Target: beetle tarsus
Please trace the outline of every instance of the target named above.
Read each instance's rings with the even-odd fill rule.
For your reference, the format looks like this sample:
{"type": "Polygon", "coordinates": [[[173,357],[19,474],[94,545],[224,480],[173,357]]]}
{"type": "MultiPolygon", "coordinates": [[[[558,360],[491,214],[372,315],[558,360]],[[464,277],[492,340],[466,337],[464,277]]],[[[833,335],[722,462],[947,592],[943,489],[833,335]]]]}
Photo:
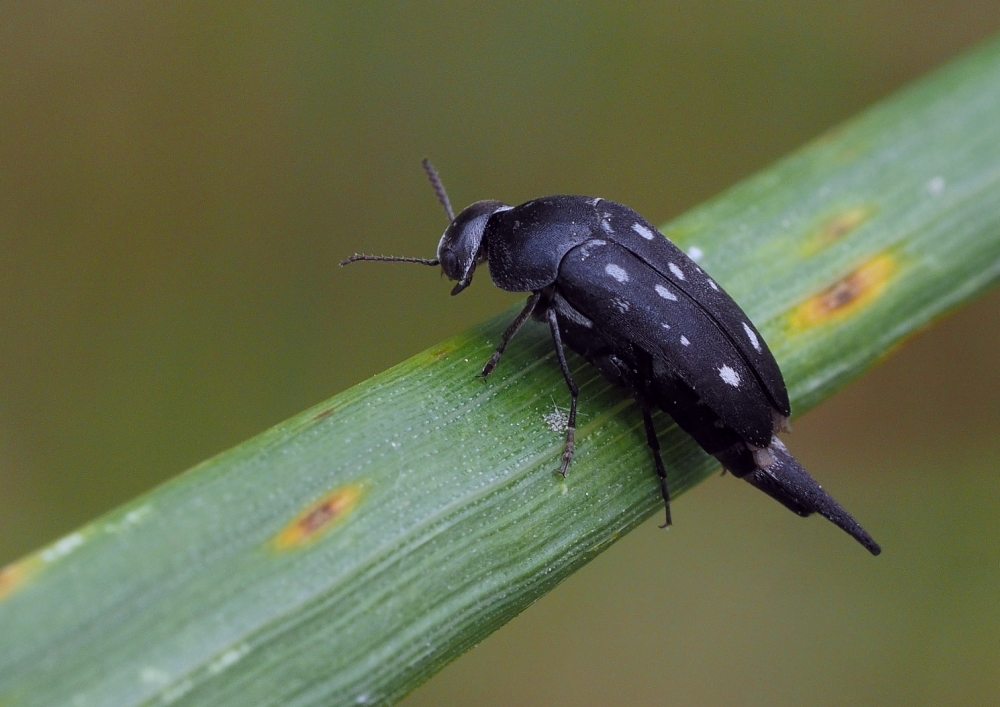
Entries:
{"type": "Polygon", "coordinates": [[[661,529],[669,529],[672,525],[672,520],[669,502],[665,502],[665,522],[657,527],[661,529]]]}
{"type": "MultiPolygon", "coordinates": [[[[558,361],[571,395],[571,403],[567,425],[567,433],[562,464],[559,473],[565,477],[575,449],[575,436],[576,414],[579,391],[573,379],[567,363],[563,347],[557,314],[555,308],[551,308],[546,311],[546,318],[549,324],[558,361]]],[[[537,300],[540,294],[536,293],[532,296],[537,300]]],[[[534,309],[534,304],[529,301],[530,307],[534,309]]],[[[522,314],[530,309],[527,306],[522,314]]]]}
{"type": "Polygon", "coordinates": [[[564,478],[566,477],[569,465],[575,450],[575,430],[573,426],[569,426],[567,430],[567,435],[562,458],[562,463],[558,473],[564,478]]]}

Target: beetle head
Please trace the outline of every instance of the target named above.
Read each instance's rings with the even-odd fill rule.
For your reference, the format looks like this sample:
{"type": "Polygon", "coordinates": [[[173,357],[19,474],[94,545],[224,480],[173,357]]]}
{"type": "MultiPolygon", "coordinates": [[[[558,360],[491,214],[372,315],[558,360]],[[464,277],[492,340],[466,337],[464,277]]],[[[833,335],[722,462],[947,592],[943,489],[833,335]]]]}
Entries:
{"type": "Polygon", "coordinates": [[[454,296],[470,285],[476,265],[486,259],[487,252],[482,241],[486,225],[490,216],[505,205],[498,201],[479,201],[467,207],[457,215],[444,232],[438,246],[437,256],[444,273],[449,279],[458,281],[452,292],[454,296]]]}
{"type": "Polygon", "coordinates": [[[486,259],[487,253],[482,241],[488,219],[494,212],[512,208],[498,201],[482,201],[474,203],[455,216],[446,192],[436,171],[428,160],[424,159],[422,164],[450,222],[438,245],[437,258],[433,259],[393,256],[380,256],[358,253],[341,261],[341,266],[358,261],[407,262],[433,266],[441,265],[443,272],[449,279],[458,281],[450,294],[458,294],[470,284],[476,265],[486,259]]]}

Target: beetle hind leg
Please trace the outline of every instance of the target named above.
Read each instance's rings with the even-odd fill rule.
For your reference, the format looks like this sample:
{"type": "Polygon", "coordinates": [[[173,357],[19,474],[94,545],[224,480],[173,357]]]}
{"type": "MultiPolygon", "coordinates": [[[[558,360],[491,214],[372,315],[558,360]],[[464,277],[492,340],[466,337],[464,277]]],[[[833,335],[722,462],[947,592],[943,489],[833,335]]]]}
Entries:
{"type": "Polygon", "coordinates": [[[561,476],[565,477],[575,449],[575,430],[577,403],[579,391],[571,375],[564,352],[557,314],[555,309],[551,308],[546,311],[546,318],[550,326],[556,353],[558,361],[571,395],[571,403],[567,426],[567,433],[561,466],[558,472],[561,476]]]}
{"type": "Polygon", "coordinates": [[[662,460],[658,439],[650,411],[644,407],[642,409],[643,418],[647,439],[647,443],[653,454],[655,462],[656,471],[660,481],[660,488],[665,507],[665,523],[658,527],[667,528],[672,524],[670,505],[670,496],[668,486],[666,470],[662,460]]]}

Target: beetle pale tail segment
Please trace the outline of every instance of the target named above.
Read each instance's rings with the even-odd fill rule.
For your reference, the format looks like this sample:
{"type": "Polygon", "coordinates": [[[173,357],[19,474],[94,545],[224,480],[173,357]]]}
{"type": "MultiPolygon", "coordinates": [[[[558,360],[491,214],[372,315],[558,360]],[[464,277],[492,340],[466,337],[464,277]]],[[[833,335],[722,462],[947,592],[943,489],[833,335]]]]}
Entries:
{"type": "Polygon", "coordinates": [[[875,556],[881,553],[881,548],[851,515],[846,511],[810,476],[776,437],[770,448],[775,460],[773,464],[749,473],[742,477],[751,484],[781,503],[797,514],[804,517],[816,512],[829,520],[850,535],[875,556]]]}
{"type": "Polygon", "coordinates": [[[422,165],[440,202],[444,208],[450,221],[454,221],[454,213],[440,177],[428,158],[423,158],[422,165]]]}
{"type": "Polygon", "coordinates": [[[670,505],[670,497],[667,480],[667,476],[660,452],[660,447],[651,414],[647,408],[643,406],[642,411],[647,440],[647,444],[653,452],[656,470],[660,483],[660,488],[665,507],[665,524],[658,526],[663,529],[669,528],[672,524],[670,505]]]}
{"type": "Polygon", "coordinates": [[[546,318],[550,326],[557,357],[563,375],[571,394],[571,403],[567,426],[567,433],[562,462],[559,472],[561,476],[565,478],[575,449],[575,428],[577,404],[579,391],[571,375],[564,352],[557,314],[555,308],[549,308],[546,313],[546,318]]]}
{"type": "Polygon", "coordinates": [[[534,311],[541,297],[541,293],[533,293],[528,299],[524,308],[503,333],[501,340],[494,353],[484,367],[479,375],[484,381],[497,365],[507,345],[534,311]]]}
{"type": "Polygon", "coordinates": [[[341,267],[353,262],[360,261],[399,262],[415,263],[424,265],[435,266],[439,265],[439,259],[430,259],[409,257],[393,256],[380,256],[358,253],[343,259],[340,263],[341,267]]]}

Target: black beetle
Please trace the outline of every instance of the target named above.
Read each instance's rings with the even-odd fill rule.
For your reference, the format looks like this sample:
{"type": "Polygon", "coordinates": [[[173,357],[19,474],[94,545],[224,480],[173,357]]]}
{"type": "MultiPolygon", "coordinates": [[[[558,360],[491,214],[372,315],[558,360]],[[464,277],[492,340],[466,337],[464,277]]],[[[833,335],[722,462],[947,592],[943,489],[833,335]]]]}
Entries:
{"type": "Polygon", "coordinates": [[[456,295],[470,284],[477,265],[487,261],[493,282],[504,291],[532,292],[523,310],[504,332],[496,350],[480,374],[485,378],[495,368],[507,344],[529,317],[549,324],[559,364],[571,394],[566,441],[559,471],[564,477],[573,454],[578,392],[565,358],[563,342],[595,366],[611,382],[623,388],[639,403],[666,510],[666,528],[671,522],[668,484],[650,411],[658,406],[734,475],[744,479],[802,517],[817,512],[847,532],[874,555],[880,554],[880,546],[800,465],[775,434],[788,428],[790,405],[781,371],[761,335],[733,299],[685,254],[640,215],[622,204],[597,198],[562,195],[539,198],[514,207],[492,200],[475,202],[455,216],[438,174],[425,158],[423,165],[451,222],[440,240],[435,260],[355,254],[340,265],[360,260],[412,262],[441,267],[446,276],[457,283],[451,293],[456,295]]]}

